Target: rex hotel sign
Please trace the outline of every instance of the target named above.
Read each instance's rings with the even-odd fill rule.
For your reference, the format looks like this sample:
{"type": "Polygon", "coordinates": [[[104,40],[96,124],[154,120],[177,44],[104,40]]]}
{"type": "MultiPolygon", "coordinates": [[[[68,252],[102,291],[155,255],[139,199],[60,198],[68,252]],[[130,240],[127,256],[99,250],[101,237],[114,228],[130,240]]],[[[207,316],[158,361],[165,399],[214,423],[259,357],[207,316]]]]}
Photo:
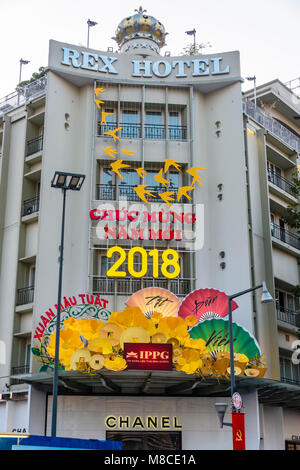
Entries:
{"type": "Polygon", "coordinates": [[[128,365],[127,369],[142,370],[157,370],[172,371],[172,344],[149,343],[124,343],[124,357],[128,365]]]}

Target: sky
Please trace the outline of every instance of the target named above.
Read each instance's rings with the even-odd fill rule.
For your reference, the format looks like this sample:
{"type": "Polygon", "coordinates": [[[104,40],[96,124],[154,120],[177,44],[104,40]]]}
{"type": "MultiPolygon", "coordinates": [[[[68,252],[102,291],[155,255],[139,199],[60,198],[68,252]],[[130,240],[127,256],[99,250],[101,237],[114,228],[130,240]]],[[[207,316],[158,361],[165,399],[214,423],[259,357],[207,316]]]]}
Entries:
{"type": "MultiPolygon", "coordinates": [[[[163,23],[168,34],[167,44],[160,52],[170,51],[171,55],[180,55],[184,47],[194,40],[184,32],[196,28],[196,43],[210,43],[212,47],[207,47],[202,53],[207,54],[239,50],[241,59],[241,73],[243,78],[256,75],[257,86],[277,78],[284,82],[300,77],[299,29],[300,9],[300,0],[164,0],[116,0],[108,2],[96,0],[0,0],[1,27],[0,98],[14,91],[19,77],[19,61],[21,57],[31,62],[22,68],[22,80],[30,79],[32,73],[48,63],[49,40],[53,39],[75,45],[87,45],[87,20],[91,19],[99,24],[90,29],[90,48],[106,52],[108,47],[118,48],[116,42],[112,40],[116,29],[121,20],[130,15],[141,5],[150,14],[163,23]]],[[[252,88],[252,82],[245,80],[243,91],[252,88]]]]}

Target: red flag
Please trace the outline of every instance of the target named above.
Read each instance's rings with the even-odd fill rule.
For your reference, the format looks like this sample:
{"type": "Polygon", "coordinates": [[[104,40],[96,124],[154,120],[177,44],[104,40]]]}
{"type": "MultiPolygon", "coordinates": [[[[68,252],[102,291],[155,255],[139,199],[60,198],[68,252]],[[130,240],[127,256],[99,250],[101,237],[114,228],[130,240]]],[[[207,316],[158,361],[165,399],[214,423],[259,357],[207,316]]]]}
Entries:
{"type": "Polygon", "coordinates": [[[245,450],[245,430],[244,417],[244,413],[232,413],[232,424],[233,446],[233,450],[245,450]]]}

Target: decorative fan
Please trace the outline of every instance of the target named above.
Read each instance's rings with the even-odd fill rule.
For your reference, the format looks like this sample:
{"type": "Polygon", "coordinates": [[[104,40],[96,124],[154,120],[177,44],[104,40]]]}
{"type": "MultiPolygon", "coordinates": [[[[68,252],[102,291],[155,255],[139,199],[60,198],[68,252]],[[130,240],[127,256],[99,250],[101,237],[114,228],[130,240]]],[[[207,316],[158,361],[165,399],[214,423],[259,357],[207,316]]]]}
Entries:
{"type": "MultiPolygon", "coordinates": [[[[229,337],[229,321],[222,319],[213,319],[215,318],[199,323],[189,331],[191,338],[200,338],[205,341],[207,349],[214,358],[219,351],[225,351],[230,352],[229,337]]],[[[234,353],[245,354],[250,359],[256,356],[261,356],[261,350],[256,340],[251,333],[237,323],[233,322],[233,341],[234,353]]]]}
{"type": "Polygon", "coordinates": [[[135,293],[127,300],[126,305],[130,307],[139,307],[147,318],[151,318],[154,312],[162,313],[163,317],[170,316],[174,317],[177,316],[179,305],[181,300],[171,292],[165,289],[157,287],[150,287],[139,290],[135,293]]]}
{"type": "MultiPolygon", "coordinates": [[[[191,315],[195,316],[200,322],[212,318],[221,318],[228,315],[228,295],[218,290],[205,288],[207,289],[199,289],[192,292],[182,301],[178,312],[178,316],[185,318],[191,315]]],[[[235,301],[232,301],[232,310],[239,308],[235,301]]]]}

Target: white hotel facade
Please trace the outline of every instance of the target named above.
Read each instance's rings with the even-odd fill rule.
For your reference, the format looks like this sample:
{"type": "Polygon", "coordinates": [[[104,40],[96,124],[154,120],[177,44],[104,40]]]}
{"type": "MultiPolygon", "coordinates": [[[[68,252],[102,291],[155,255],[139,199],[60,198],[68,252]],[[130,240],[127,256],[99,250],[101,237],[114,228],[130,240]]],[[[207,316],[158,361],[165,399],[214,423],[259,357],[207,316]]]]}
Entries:
{"type": "MultiPolygon", "coordinates": [[[[265,281],[276,302],[267,306],[260,303],[260,291],[237,298],[239,307],[233,314],[233,319],[251,332],[258,339],[268,370],[264,379],[237,380],[237,386],[244,399],[247,449],[293,449],[300,446],[300,371],[292,356],[300,325],[298,300],[300,243],[297,233],[284,222],[286,207],[298,205],[293,179],[300,148],[300,100],[295,91],[278,80],[257,87],[255,108],[253,91],[242,95],[239,55],[238,51],[207,55],[170,57],[159,54],[165,42],[165,30],[160,22],[140,11],[120,23],[116,35],[119,52],[95,50],[50,40],[47,76],[26,87],[23,94],[13,94],[0,102],[0,355],[0,432],[25,431],[34,434],[50,434],[52,391],[52,374],[40,371],[30,352],[41,316],[57,303],[62,193],[50,187],[55,170],[85,174],[86,178],[80,191],[67,193],[63,288],[63,297],[100,294],[108,311],[121,311],[130,294],[144,287],[155,285],[166,288],[182,298],[196,288],[212,287],[233,294],[265,281]],[[162,169],[164,158],[173,158],[183,167],[204,167],[201,187],[194,192],[192,201],[181,201],[182,211],[188,202],[189,213],[203,207],[203,217],[197,229],[204,243],[192,248],[181,239],[100,239],[90,212],[94,208],[134,209],[138,201],[133,187],[140,183],[135,168],[142,167],[147,171],[146,183],[159,193],[162,189],[153,177],[162,169]],[[151,265],[145,278],[106,278],[108,247],[118,244],[127,250],[139,244],[147,250],[173,248],[179,253],[180,276],[173,280],[151,277],[151,265]],[[131,163],[131,169],[123,170],[123,181],[115,177],[109,166],[112,160],[103,150],[112,145],[126,164],[131,163]],[[104,102],[100,111],[95,103],[95,88],[106,89],[97,97],[104,102]],[[116,144],[105,132],[120,128],[116,144]],[[101,123],[102,110],[109,113],[106,125],[101,123]]],[[[58,436],[93,438],[121,438],[117,431],[126,431],[134,445],[155,448],[158,437],[167,449],[231,449],[232,445],[231,428],[220,429],[214,405],[218,401],[230,402],[228,384],[198,381],[197,377],[177,372],[106,372],[94,384],[71,373],[59,378],[58,436]],[[129,427],[135,416],[166,416],[171,424],[168,429],[136,431],[129,427]],[[108,428],[106,419],[129,417],[126,427],[108,428]]],[[[171,175],[172,192],[192,182],[189,175],[174,171],[171,175]]]]}

